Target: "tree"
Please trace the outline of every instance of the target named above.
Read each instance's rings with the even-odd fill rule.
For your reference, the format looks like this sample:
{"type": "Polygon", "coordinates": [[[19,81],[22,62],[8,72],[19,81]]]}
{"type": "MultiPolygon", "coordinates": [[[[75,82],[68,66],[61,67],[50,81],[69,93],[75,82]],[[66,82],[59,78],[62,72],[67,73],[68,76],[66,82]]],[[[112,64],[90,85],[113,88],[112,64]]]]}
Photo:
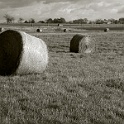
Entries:
{"type": "Polygon", "coordinates": [[[66,23],[66,20],[64,18],[60,18],[61,23],[66,23]]]}
{"type": "Polygon", "coordinates": [[[11,17],[11,23],[14,23],[15,19],[14,17],[11,17]]]}
{"type": "Polygon", "coordinates": [[[40,21],[37,23],[45,23],[45,21],[40,21]]]}
{"type": "Polygon", "coordinates": [[[114,24],[115,22],[115,24],[119,24],[119,20],[115,20],[114,24]]]}
{"type": "Polygon", "coordinates": [[[111,18],[112,19],[108,19],[107,22],[111,24],[115,24],[116,23],[115,19],[111,18]]]}
{"type": "Polygon", "coordinates": [[[46,23],[52,23],[54,21],[50,18],[46,20],[46,23]]]}
{"type": "Polygon", "coordinates": [[[23,22],[25,23],[30,23],[27,21],[27,20],[23,22]]]}
{"type": "Polygon", "coordinates": [[[23,18],[19,18],[18,22],[21,23],[25,20],[23,18]]]}
{"type": "Polygon", "coordinates": [[[35,23],[35,19],[31,18],[30,20],[29,18],[29,23],[35,23]]]}
{"type": "Polygon", "coordinates": [[[124,24],[124,18],[119,18],[119,22],[122,24],[124,24]]]}
{"type": "Polygon", "coordinates": [[[88,19],[86,18],[83,19],[83,24],[87,24],[88,23],[88,19]]]}
{"type": "Polygon", "coordinates": [[[104,22],[104,20],[100,19],[98,19],[94,22],[96,22],[96,24],[103,24],[104,22]]]}
{"type": "Polygon", "coordinates": [[[56,18],[52,21],[55,23],[60,23],[58,18],[56,18]]]}
{"type": "Polygon", "coordinates": [[[4,17],[5,18],[7,23],[13,23],[15,19],[14,17],[7,14],[5,14],[4,17]]]}
{"type": "Polygon", "coordinates": [[[73,23],[80,24],[87,24],[88,23],[88,19],[86,18],[82,19],[73,20],[73,23]]]}
{"type": "Polygon", "coordinates": [[[52,21],[55,23],[65,23],[67,21],[63,18],[56,18],[52,21]]]}

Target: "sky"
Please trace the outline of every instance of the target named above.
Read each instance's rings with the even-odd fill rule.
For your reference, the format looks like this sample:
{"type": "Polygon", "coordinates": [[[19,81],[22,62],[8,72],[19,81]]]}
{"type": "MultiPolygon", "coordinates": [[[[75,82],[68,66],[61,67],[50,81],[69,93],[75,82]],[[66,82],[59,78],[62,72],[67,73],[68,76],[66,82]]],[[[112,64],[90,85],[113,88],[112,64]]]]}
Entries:
{"type": "Polygon", "coordinates": [[[110,18],[118,19],[122,17],[124,17],[124,0],[0,0],[0,21],[5,21],[4,16],[6,14],[13,16],[17,21],[20,18],[24,18],[22,19],[29,20],[30,18],[34,18],[37,21],[45,20],[49,18],[55,19],[53,18],[58,18],[62,17],[66,19],[66,21],[69,21],[82,18],[87,18],[88,20],[105,19],[112,19],[110,18]]]}

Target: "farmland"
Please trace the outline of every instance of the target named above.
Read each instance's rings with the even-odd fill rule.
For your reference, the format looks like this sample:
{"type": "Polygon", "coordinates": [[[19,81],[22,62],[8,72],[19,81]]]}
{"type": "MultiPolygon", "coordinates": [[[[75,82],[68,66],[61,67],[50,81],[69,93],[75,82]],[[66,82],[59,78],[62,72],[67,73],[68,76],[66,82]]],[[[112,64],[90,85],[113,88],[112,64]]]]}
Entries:
{"type": "MultiPolygon", "coordinates": [[[[111,30],[122,31],[124,30],[124,24],[61,24],[63,25],[63,29],[64,28],[79,29],[78,30],[80,29],[92,31],[93,30],[102,30],[106,28],[110,28],[111,30]]],[[[29,23],[24,23],[20,24],[18,23],[14,24],[10,24],[2,23],[4,24],[0,24],[1,27],[9,28],[10,26],[10,28],[25,29],[43,28],[47,29],[46,28],[50,29],[48,28],[58,27],[58,24],[52,23],[54,24],[39,23],[33,23],[35,24],[29,23]]],[[[47,32],[49,32],[48,30],[47,32]]]]}
{"type": "MultiPolygon", "coordinates": [[[[85,34],[91,34],[95,35],[97,33],[101,36],[106,34],[102,31],[95,31],[95,32],[87,30],[86,31],[78,28],[73,28],[76,29],[65,33],[60,30],[57,32],[56,30],[52,31],[51,27],[49,27],[51,32],[45,29],[43,33],[36,33],[34,27],[19,28],[17,25],[17,27],[13,27],[13,29],[26,31],[30,34],[42,39],[46,42],[49,52],[49,63],[47,68],[44,73],[40,74],[18,75],[13,76],[5,77],[0,76],[0,120],[1,124],[66,124],[123,124],[124,120],[124,48],[124,35],[123,31],[109,31],[113,39],[108,40],[107,44],[105,39],[97,40],[96,47],[99,48],[95,52],[90,54],[78,53],[71,53],[69,50],[70,41],[74,35],[78,33],[85,34]],[[31,32],[32,28],[34,30],[31,32]]],[[[11,27],[5,27],[10,29],[11,27]]]]}

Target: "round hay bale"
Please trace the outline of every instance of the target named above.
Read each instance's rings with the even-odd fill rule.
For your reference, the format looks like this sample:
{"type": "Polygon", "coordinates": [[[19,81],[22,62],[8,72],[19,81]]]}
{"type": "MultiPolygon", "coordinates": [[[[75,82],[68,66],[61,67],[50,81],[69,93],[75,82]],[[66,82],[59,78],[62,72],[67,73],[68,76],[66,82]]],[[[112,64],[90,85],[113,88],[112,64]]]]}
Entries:
{"type": "Polygon", "coordinates": [[[63,25],[62,24],[58,24],[59,27],[63,27],[63,25]]]}
{"type": "Polygon", "coordinates": [[[110,29],[109,28],[105,28],[104,31],[104,32],[108,32],[110,29]]]}
{"type": "Polygon", "coordinates": [[[39,29],[35,30],[38,32],[42,32],[42,29],[37,28],[39,29]]]}
{"type": "Polygon", "coordinates": [[[44,41],[40,39],[30,35],[24,32],[21,32],[12,30],[8,30],[3,32],[0,34],[0,75],[6,76],[5,75],[21,74],[38,73],[42,73],[45,69],[48,63],[48,52],[47,47],[44,41]]]}
{"type": "Polygon", "coordinates": [[[0,30],[0,32],[3,32],[4,30],[5,29],[1,27],[0,30]]]}
{"type": "Polygon", "coordinates": [[[68,32],[68,29],[63,29],[64,32],[68,32]]]}
{"type": "Polygon", "coordinates": [[[94,49],[95,47],[93,41],[91,41],[89,36],[85,35],[75,34],[77,35],[74,35],[70,42],[70,52],[81,53],[91,53],[94,49]]]}

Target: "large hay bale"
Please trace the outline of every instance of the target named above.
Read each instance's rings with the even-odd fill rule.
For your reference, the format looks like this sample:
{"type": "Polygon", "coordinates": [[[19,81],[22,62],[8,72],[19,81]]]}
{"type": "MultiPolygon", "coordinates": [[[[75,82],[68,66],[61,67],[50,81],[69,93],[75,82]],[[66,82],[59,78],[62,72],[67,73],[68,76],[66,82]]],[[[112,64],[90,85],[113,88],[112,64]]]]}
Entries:
{"type": "Polygon", "coordinates": [[[85,35],[75,34],[77,35],[74,35],[70,42],[70,52],[81,53],[91,53],[94,49],[94,45],[93,41],[91,41],[89,36],[85,35]]]}
{"type": "Polygon", "coordinates": [[[105,28],[104,31],[104,32],[108,32],[110,29],[109,28],[105,28]]]}
{"type": "Polygon", "coordinates": [[[37,73],[42,73],[45,69],[48,63],[48,52],[46,44],[40,39],[30,35],[24,32],[21,32],[12,30],[8,30],[3,32],[0,34],[0,75],[5,75],[20,74],[37,73]]]}

